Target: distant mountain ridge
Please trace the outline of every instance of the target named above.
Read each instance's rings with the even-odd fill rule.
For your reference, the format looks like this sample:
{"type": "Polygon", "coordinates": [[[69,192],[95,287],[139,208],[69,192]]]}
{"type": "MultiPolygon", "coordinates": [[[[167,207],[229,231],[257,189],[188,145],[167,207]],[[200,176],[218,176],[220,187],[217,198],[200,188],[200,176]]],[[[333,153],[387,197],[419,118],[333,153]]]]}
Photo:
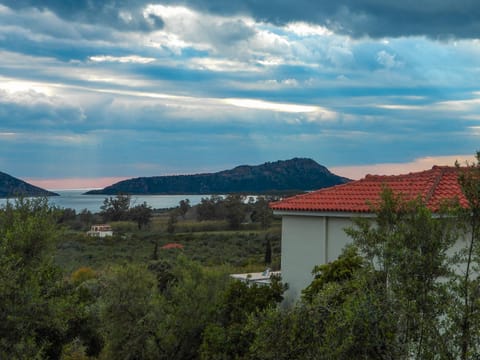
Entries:
{"type": "Polygon", "coordinates": [[[32,197],[45,196],[59,196],[55,193],[30,184],[24,181],[2,172],[0,172],[0,198],[4,198],[20,196],[32,197]]]}
{"type": "Polygon", "coordinates": [[[201,174],[142,177],[125,180],[106,187],[102,190],[90,190],[85,194],[94,194],[115,195],[122,193],[136,195],[158,194],[163,195],[186,194],[211,194],[234,193],[261,193],[285,191],[305,191],[318,189],[348,182],[350,180],[331,173],[327,168],[308,158],[295,158],[290,160],[270,162],[255,166],[245,165],[214,173],[207,173],[201,174]]]}

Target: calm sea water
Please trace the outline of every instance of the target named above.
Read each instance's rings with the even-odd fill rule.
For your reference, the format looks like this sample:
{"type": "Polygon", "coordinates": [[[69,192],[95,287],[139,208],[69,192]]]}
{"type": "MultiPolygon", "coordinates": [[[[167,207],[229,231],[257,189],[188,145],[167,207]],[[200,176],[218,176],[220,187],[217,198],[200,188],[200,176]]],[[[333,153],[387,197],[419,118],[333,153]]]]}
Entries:
{"type": "MultiPolygon", "coordinates": [[[[109,196],[105,195],[83,195],[81,194],[88,190],[54,190],[61,196],[50,197],[49,202],[53,205],[63,208],[71,208],[79,212],[85,209],[89,210],[92,212],[99,212],[105,198],[109,196]]],[[[209,198],[211,195],[151,195],[137,196],[133,195],[131,198],[131,207],[145,202],[153,208],[168,208],[178,206],[180,201],[189,198],[191,206],[200,203],[202,198],[209,198]]],[[[4,205],[7,200],[5,199],[0,199],[0,205],[4,205]]]]}

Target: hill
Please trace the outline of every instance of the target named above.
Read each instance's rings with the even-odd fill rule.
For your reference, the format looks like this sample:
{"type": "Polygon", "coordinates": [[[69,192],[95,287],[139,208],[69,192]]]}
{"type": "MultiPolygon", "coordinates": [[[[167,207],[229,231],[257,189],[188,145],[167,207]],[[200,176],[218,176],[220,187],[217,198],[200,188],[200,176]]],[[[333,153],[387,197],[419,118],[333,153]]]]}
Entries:
{"type": "Polygon", "coordinates": [[[256,166],[242,165],[229,170],[212,173],[189,175],[142,177],[121,181],[100,190],[91,190],[85,194],[96,194],[115,195],[121,193],[136,195],[145,194],[211,194],[234,193],[261,193],[295,191],[307,191],[344,183],[350,180],[331,173],[328,169],[311,159],[303,158],[295,158],[290,160],[283,161],[269,162],[256,166]]]}
{"type": "Polygon", "coordinates": [[[2,172],[0,172],[0,198],[3,198],[19,196],[35,197],[40,196],[58,196],[58,194],[54,193],[30,184],[26,182],[2,172]]]}

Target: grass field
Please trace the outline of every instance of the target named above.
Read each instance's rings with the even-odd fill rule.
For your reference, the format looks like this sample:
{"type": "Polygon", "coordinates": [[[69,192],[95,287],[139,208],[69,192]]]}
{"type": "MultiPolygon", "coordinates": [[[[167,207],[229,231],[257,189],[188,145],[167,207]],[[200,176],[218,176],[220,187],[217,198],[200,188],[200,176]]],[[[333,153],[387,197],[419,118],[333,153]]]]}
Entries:
{"type": "Polygon", "coordinates": [[[189,258],[209,267],[226,266],[234,272],[243,272],[260,271],[266,268],[264,262],[267,236],[270,240],[272,247],[272,268],[279,269],[280,259],[280,223],[278,219],[266,230],[260,229],[257,223],[242,224],[239,230],[232,231],[228,229],[227,223],[223,221],[206,221],[202,222],[180,219],[176,226],[175,233],[169,234],[165,231],[168,214],[156,215],[147,229],[138,230],[135,223],[129,222],[119,222],[111,224],[115,233],[114,237],[104,238],[94,238],[86,236],[85,232],[66,230],[58,246],[55,260],[67,274],[72,272],[81,267],[90,267],[96,270],[100,270],[113,264],[121,264],[126,262],[147,263],[154,257],[154,250],[157,245],[157,255],[159,259],[176,257],[180,251],[189,258]],[[172,242],[182,244],[184,249],[161,249],[162,246],[172,242]]]}

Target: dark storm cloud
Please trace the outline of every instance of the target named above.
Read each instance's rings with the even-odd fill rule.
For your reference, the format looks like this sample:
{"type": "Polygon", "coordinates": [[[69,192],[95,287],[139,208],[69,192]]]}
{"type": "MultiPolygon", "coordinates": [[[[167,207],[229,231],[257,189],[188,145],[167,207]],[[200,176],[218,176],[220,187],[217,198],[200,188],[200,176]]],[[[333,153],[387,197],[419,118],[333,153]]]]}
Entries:
{"type": "Polygon", "coordinates": [[[151,14],[145,18],[143,14],[143,7],[148,2],[144,1],[120,0],[18,0],[0,0],[0,2],[11,8],[16,10],[28,8],[35,8],[41,10],[50,10],[60,17],[67,20],[110,26],[119,30],[134,31],[148,31],[163,28],[163,20],[157,16],[151,14]]]}
{"type": "Polygon", "coordinates": [[[0,110],[1,128],[7,127],[12,130],[17,131],[45,129],[45,128],[52,129],[67,128],[74,124],[79,124],[83,122],[85,118],[83,111],[79,106],[66,103],[61,99],[57,97],[50,97],[32,90],[24,92],[10,93],[0,90],[0,110]]]}
{"type": "MultiPolygon", "coordinates": [[[[227,14],[244,13],[252,16],[256,19],[276,24],[282,24],[293,21],[304,21],[325,25],[339,33],[349,34],[354,37],[368,36],[373,37],[393,37],[415,35],[424,35],[434,38],[475,38],[480,37],[480,2],[473,0],[339,0],[299,0],[295,1],[287,0],[267,1],[245,0],[185,0],[183,4],[200,10],[214,13],[227,14]]],[[[166,0],[171,4],[179,2],[166,0]]]]}
{"type": "Polygon", "coordinates": [[[347,34],[356,37],[368,36],[373,37],[394,37],[416,35],[424,35],[434,38],[480,38],[480,2],[473,0],[340,0],[299,0],[295,1],[287,0],[262,1],[252,0],[164,0],[160,1],[130,0],[0,0],[1,2],[14,9],[32,7],[40,9],[48,9],[65,19],[109,25],[118,29],[147,31],[164,26],[161,17],[151,15],[145,19],[143,9],[149,4],[184,5],[205,12],[223,15],[243,14],[251,16],[258,20],[276,24],[283,24],[293,21],[304,21],[324,25],[339,33],[347,34]]]}

